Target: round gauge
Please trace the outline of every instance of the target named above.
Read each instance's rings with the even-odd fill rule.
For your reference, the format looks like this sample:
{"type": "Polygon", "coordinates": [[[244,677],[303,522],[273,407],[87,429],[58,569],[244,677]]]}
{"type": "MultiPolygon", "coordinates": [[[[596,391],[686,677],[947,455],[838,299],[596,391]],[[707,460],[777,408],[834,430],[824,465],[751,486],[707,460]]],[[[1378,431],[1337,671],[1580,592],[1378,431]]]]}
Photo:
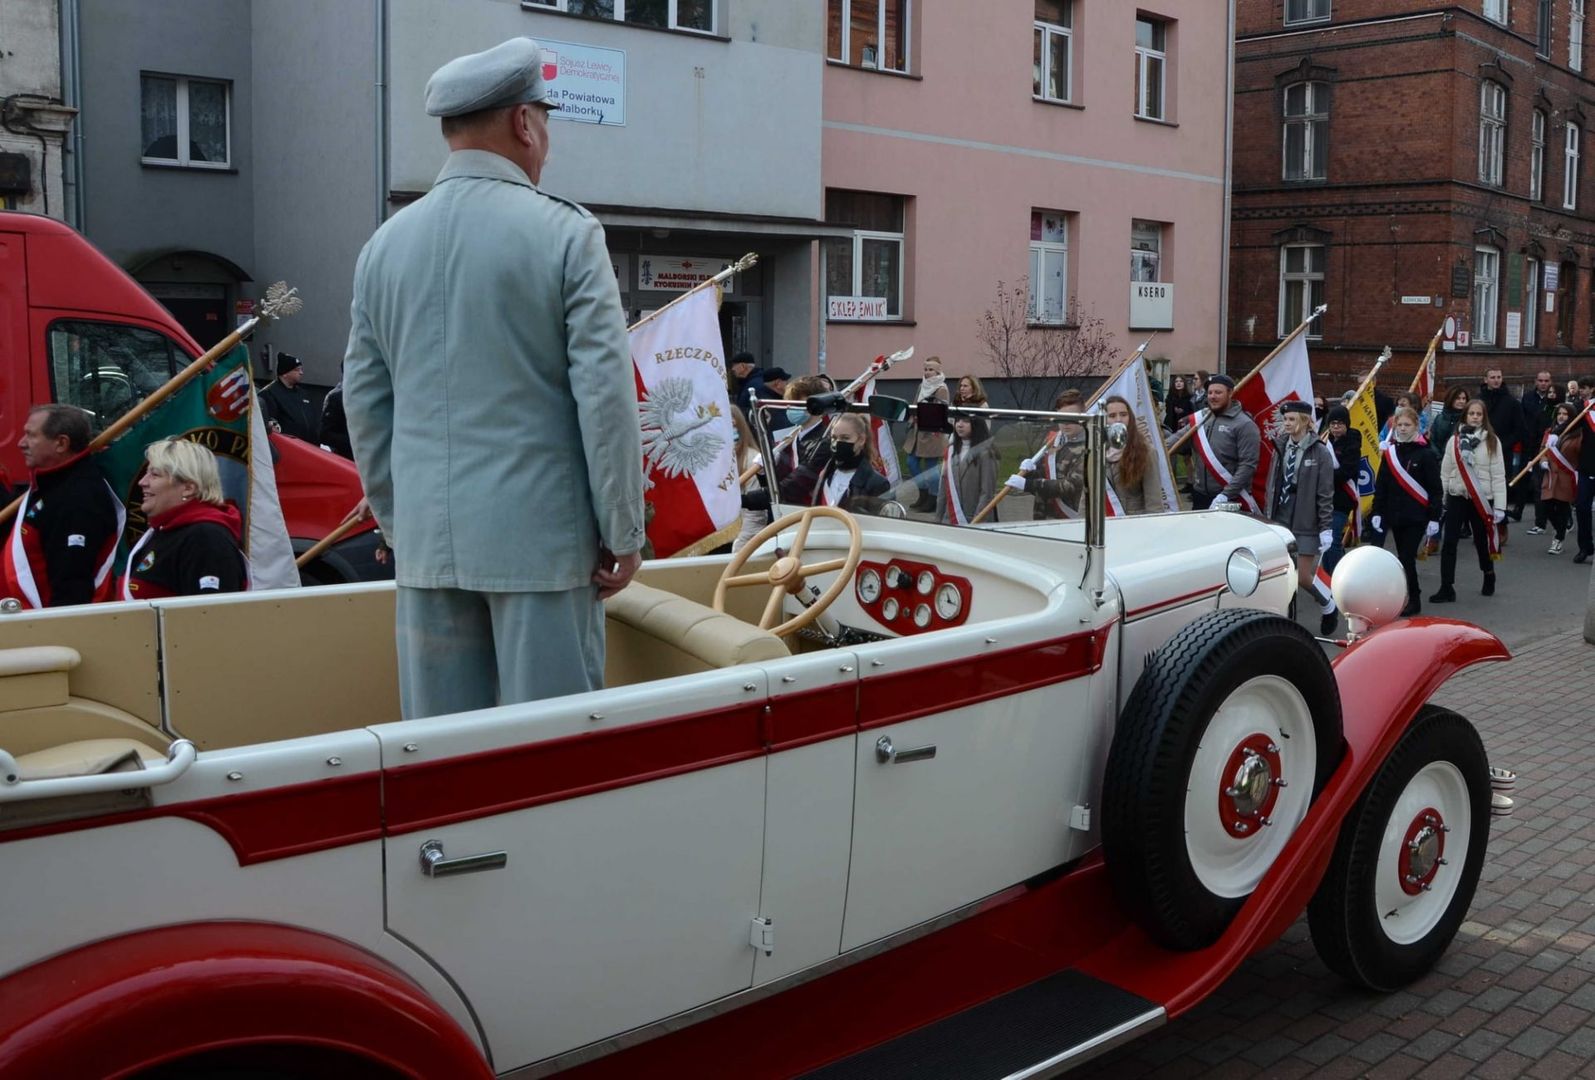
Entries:
{"type": "Polygon", "coordinates": [[[899,603],[897,599],[889,596],[884,602],[882,606],[882,615],[885,620],[889,621],[897,617],[899,609],[899,603]]]}
{"type": "Polygon", "coordinates": [[[935,604],[937,613],[943,620],[951,620],[957,618],[962,609],[963,600],[962,595],[955,585],[948,583],[942,585],[937,592],[935,604]]]}
{"type": "Polygon", "coordinates": [[[879,573],[872,569],[865,569],[860,573],[857,584],[857,589],[860,600],[866,604],[873,604],[878,600],[881,592],[881,579],[879,573]]]}
{"type": "Polygon", "coordinates": [[[896,565],[889,565],[886,571],[886,583],[889,588],[905,588],[909,586],[910,579],[907,573],[896,565]]]}
{"type": "Polygon", "coordinates": [[[924,570],[919,573],[916,584],[917,592],[922,595],[929,596],[934,590],[936,581],[934,573],[929,570],[924,570]]]}
{"type": "Polygon", "coordinates": [[[913,620],[916,626],[922,628],[928,627],[932,618],[932,611],[930,605],[925,603],[921,603],[914,609],[913,620]]]}

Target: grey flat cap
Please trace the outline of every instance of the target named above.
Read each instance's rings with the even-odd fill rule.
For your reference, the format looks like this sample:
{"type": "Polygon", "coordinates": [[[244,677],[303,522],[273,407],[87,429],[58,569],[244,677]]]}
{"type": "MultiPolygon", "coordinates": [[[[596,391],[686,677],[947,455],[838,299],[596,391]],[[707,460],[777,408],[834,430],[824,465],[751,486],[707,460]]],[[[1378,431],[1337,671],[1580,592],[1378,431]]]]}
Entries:
{"type": "Polygon", "coordinates": [[[430,76],[425,91],[425,112],[434,117],[454,117],[486,109],[536,103],[555,109],[542,75],[541,52],[536,42],[526,37],[513,38],[485,51],[459,57],[445,64],[430,76]]]}

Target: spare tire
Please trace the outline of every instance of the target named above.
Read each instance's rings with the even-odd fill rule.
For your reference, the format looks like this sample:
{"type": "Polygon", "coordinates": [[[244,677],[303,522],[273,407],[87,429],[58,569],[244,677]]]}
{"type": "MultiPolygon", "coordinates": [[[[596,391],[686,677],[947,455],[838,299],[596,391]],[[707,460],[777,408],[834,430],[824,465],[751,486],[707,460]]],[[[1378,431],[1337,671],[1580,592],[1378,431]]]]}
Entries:
{"type": "Polygon", "coordinates": [[[1339,761],[1343,746],[1338,686],[1319,644],[1299,624],[1278,615],[1258,610],[1222,610],[1195,619],[1149,657],[1117,724],[1107,763],[1102,804],[1103,845],[1109,876],[1120,902],[1156,941],[1168,948],[1192,951],[1217,940],[1277,857],[1339,761]]]}

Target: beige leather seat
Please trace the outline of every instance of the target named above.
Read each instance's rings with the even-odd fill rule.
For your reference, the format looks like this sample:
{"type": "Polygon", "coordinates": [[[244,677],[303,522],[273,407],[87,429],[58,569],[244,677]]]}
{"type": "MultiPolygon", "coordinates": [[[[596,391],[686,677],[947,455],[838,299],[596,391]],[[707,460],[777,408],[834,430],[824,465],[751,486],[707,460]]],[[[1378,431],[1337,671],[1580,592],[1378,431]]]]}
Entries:
{"type": "Polygon", "coordinates": [[[0,649],[0,747],[19,759],[50,748],[93,742],[137,743],[161,758],[171,739],[125,711],[103,703],[71,695],[71,675],[83,662],[78,649],[64,646],[28,646],[0,649]]]}
{"type": "Polygon", "coordinates": [[[623,685],[697,671],[712,670],[788,657],[792,654],[783,639],[752,624],[673,593],[635,582],[604,603],[610,625],[608,686],[623,685]]]}
{"type": "Polygon", "coordinates": [[[75,776],[97,775],[112,772],[136,771],[148,764],[165,762],[166,755],[139,741],[122,738],[101,738],[73,742],[21,755],[16,758],[20,777],[23,781],[75,776]]]}

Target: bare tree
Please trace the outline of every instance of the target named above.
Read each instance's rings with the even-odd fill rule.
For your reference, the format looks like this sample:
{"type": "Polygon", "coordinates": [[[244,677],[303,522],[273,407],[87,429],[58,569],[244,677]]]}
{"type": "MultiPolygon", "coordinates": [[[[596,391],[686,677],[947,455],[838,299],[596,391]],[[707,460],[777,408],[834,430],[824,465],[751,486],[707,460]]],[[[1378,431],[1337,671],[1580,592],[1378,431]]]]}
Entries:
{"type": "Polygon", "coordinates": [[[1028,280],[1022,277],[1011,288],[999,279],[994,303],[979,317],[977,339],[996,374],[1003,379],[1016,407],[1024,409],[1049,410],[1058,393],[1070,382],[1086,376],[1104,374],[1113,367],[1113,337],[1099,316],[1081,313],[1076,300],[1070,298],[1068,319],[1062,324],[1044,324],[1033,321],[1028,280]]]}

